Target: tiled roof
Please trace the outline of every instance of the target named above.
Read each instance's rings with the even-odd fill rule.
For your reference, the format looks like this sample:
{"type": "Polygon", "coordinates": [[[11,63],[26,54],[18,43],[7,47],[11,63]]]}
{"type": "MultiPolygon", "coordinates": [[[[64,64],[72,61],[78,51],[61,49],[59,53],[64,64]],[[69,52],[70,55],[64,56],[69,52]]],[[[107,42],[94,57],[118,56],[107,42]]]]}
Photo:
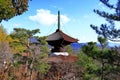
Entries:
{"type": "Polygon", "coordinates": [[[56,32],[48,36],[47,42],[48,41],[53,41],[63,39],[65,41],[72,42],[70,43],[74,42],[77,42],[79,40],[74,38],[73,38],[70,36],[64,33],[60,30],[57,30],[56,32]]]}

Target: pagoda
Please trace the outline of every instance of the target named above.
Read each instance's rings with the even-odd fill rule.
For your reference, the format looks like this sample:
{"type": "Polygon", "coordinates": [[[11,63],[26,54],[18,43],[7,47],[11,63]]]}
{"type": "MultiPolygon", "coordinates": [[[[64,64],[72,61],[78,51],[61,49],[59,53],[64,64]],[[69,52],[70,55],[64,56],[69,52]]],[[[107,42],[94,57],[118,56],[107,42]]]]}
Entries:
{"type": "Polygon", "coordinates": [[[53,46],[53,49],[52,47],[50,55],[59,55],[68,56],[69,54],[65,51],[64,47],[70,44],[78,41],[78,39],[73,38],[70,36],[62,32],[62,30],[60,28],[60,11],[58,11],[58,29],[53,33],[48,36],[47,41],[49,45],[53,46]]]}

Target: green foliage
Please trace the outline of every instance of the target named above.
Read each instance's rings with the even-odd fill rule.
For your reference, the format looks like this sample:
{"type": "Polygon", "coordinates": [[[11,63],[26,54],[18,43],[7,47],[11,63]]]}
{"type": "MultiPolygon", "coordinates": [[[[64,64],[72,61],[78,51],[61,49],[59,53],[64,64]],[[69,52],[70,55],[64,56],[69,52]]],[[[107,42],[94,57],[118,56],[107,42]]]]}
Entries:
{"type": "Polygon", "coordinates": [[[17,53],[13,55],[13,59],[20,60],[22,56],[21,54],[17,53]]]}
{"type": "MultiPolygon", "coordinates": [[[[80,54],[78,54],[78,59],[79,59],[77,63],[77,66],[78,64],[80,69],[77,70],[80,70],[84,75],[84,80],[99,80],[101,76],[101,79],[103,80],[104,77],[105,80],[109,80],[107,79],[111,80],[115,77],[113,76],[116,76],[115,80],[116,79],[120,76],[118,76],[119,72],[120,69],[118,68],[119,64],[120,63],[116,64],[118,61],[119,63],[118,59],[119,55],[118,55],[119,53],[115,51],[117,50],[113,49],[108,49],[104,47],[105,48],[101,48],[103,49],[97,47],[96,45],[97,44],[93,42],[89,42],[88,45],[83,46],[81,50],[80,54]],[[82,71],[83,70],[85,71],[82,71]],[[109,78],[110,77],[112,78],[109,78]]],[[[101,45],[105,46],[106,41],[103,40],[103,41],[99,39],[99,40],[101,44],[101,45]]]]}
{"type": "Polygon", "coordinates": [[[8,43],[12,41],[11,37],[8,35],[6,30],[1,24],[0,27],[0,43],[4,42],[8,43]]]}
{"type": "Polygon", "coordinates": [[[106,43],[107,39],[102,37],[98,37],[98,40],[101,44],[106,43]]]}
{"type": "Polygon", "coordinates": [[[83,79],[84,80],[100,80],[100,78],[98,76],[97,78],[95,74],[88,74],[86,73],[83,79]]]}
{"type": "Polygon", "coordinates": [[[38,65],[37,63],[35,66],[36,70],[42,74],[44,74],[48,72],[50,68],[50,65],[47,64],[49,63],[43,62],[42,63],[38,65]]]}
{"type": "Polygon", "coordinates": [[[114,13],[110,13],[105,11],[95,10],[93,11],[97,14],[102,17],[106,19],[106,21],[110,24],[101,24],[100,27],[93,25],[91,25],[91,28],[96,31],[96,32],[99,36],[103,36],[101,37],[99,37],[98,40],[100,42],[102,49],[101,51],[100,49],[100,53],[98,57],[99,57],[99,61],[101,62],[102,66],[101,72],[102,76],[101,79],[110,80],[115,80],[113,79],[117,80],[119,77],[120,72],[118,72],[119,70],[118,65],[119,67],[119,63],[116,62],[120,62],[118,60],[119,55],[118,54],[120,53],[115,51],[117,50],[113,50],[105,49],[106,43],[107,38],[108,40],[120,42],[120,31],[119,27],[117,30],[115,23],[115,21],[120,21],[120,0],[117,0],[116,3],[117,4],[112,4],[108,3],[111,1],[109,0],[101,0],[99,1],[106,5],[109,8],[114,10],[114,13]],[[118,69],[118,71],[115,70],[118,69]],[[115,76],[117,77],[114,77],[115,76]]]}
{"type": "Polygon", "coordinates": [[[47,37],[46,36],[40,37],[37,36],[36,38],[39,42],[40,48],[40,53],[48,54],[50,51],[48,47],[48,45],[46,39],[47,37]]]}
{"type": "Polygon", "coordinates": [[[14,32],[9,35],[14,39],[16,39],[16,38],[20,40],[18,41],[23,41],[23,43],[27,41],[27,39],[34,36],[35,34],[40,33],[40,30],[38,29],[33,30],[29,30],[22,28],[14,28],[14,32]]]}
{"type": "Polygon", "coordinates": [[[89,42],[88,45],[86,45],[82,47],[82,51],[89,56],[95,59],[98,58],[98,54],[100,54],[99,49],[95,42],[89,42]]]}
{"type": "Polygon", "coordinates": [[[69,45],[65,46],[66,53],[67,51],[69,54],[73,54],[74,52],[71,46],[72,45],[69,45]]]}
{"type": "Polygon", "coordinates": [[[50,68],[50,65],[46,62],[45,58],[49,57],[48,56],[47,54],[44,53],[36,55],[35,62],[34,63],[34,67],[35,71],[37,71],[41,73],[42,74],[44,74],[48,72],[50,68]]]}
{"type": "Polygon", "coordinates": [[[44,45],[40,47],[41,51],[41,53],[46,54],[50,53],[50,51],[48,47],[49,46],[44,45]]]}
{"type": "Polygon", "coordinates": [[[112,4],[108,3],[111,1],[109,0],[100,0],[101,3],[105,4],[105,6],[107,6],[109,8],[114,10],[116,12],[112,13],[106,12],[107,11],[94,10],[95,13],[102,17],[106,19],[106,21],[110,24],[102,24],[101,23],[100,28],[98,26],[92,25],[91,26],[92,29],[95,30],[98,35],[101,35],[106,38],[112,41],[118,41],[119,43],[120,35],[120,29],[115,28],[115,21],[120,21],[120,8],[119,10],[120,5],[120,1],[118,0],[116,2],[116,4],[112,4]]]}
{"type": "Polygon", "coordinates": [[[101,69],[101,61],[99,60],[100,59],[103,58],[104,64],[103,68],[104,74],[103,72],[104,78],[106,80],[115,80],[113,79],[117,80],[117,76],[119,80],[119,74],[120,68],[117,67],[119,66],[113,66],[113,63],[110,62],[114,62],[114,59],[110,59],[115,57],[112,56],[116,53],[114,51],[108,50],[103,50],[102,58],[101,56],[98,57],[100,58],[98,59],[94,59],[87,55],[81,51],[78,55],[78,59],[80,59],[74,64],[77,64],[78,68],[76,69],[81,72],[78,74],[81,75],[82,73],[83,79],[84,80],[101,80],[101,79],[100,75],[102,74],[101,69]],[[115,75],[116,77],[116,78],[114,77],[115,75]]]}
{"type": "Polygon", "coordinates": [[[107,39],[103,37],[98,37],[98,40],[102,48],[102,49],[106,48],[108,44],[107,43],[107,39]]]}
{"type": "Polygon", "coordinates": [[[75,64],[78,66],[78,70],[81,70],[81,74],[84,74],[82,75],[84,80],[94,80],[96,78],[98,78],[98,79],[95,80],[98,80],[99,78],[98,74],[97,71],[98,73],[99,67],[99,66],[95,64],[93,59],[85,54],[85,53],[81,51],[78,55],[78,60],[75,64]]]}
{"type": "Polygon", "coordinates": [[[0,42],[2,42],[6,40],[7,35],[6,31],[1,24],[0,29],[0,34],[1,38],[0,36],[0,42]]]}
{"type": "Polygon", "coordinates": [[[10,46],[12,50],[12,51],[14,54],[17,53],[23,53],[26,49],[28,47],[24,46],[18,42],[16,42],[12,41],[14,42],[10,42],[10,46]]]}
{"type": "Polygon", "coordinates": [[[28,1],[30,0],[0,0],[0,23],[3,19],[4,20],[6,21],[15,16],[20,15],[26,11],[27,11],[28,5],[28,1]]]}
{"type": "Polygon", "coordinates": [[[10,35],[14,41],[10,43],[10,45],[12,48],[14,52],[15,53],[19,53],[25,51],[29,46],[29,42],[30,44],[29,39],[29,38],[34,37],[35,34],[39,33],[40,30],[38,29],[33,30],[29,30],[22,28],[14,28],[14,32],[10,34],[10,35]]]}
{"type": "Polygon", "coordinates": [[[23,62],[23,56],[21,54],[17,53],[13,55],[13,57],[14,61],[12,65],[15,67],[19,67],[21,65],[19,64],[23,64],[24,60],[23,62]]]}
{"type": "Polygon", "coordinates": [[[46,38],[48,37],[44,36],[42,37],[37,37],[37,38],[41,45],[46,45],[47,43],[46,38]]]}

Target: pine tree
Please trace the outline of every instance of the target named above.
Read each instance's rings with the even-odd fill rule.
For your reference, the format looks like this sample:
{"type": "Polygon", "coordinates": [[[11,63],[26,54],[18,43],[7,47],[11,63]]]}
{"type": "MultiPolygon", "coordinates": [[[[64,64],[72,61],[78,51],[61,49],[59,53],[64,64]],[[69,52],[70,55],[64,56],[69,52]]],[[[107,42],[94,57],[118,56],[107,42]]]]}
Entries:
{"type": "MultiPolygon", "coordinates": [[[[114,4],[110,4],[110,0],[100,0],[100,2],[104,4],[106,6],[112,10],[114,10],[114,13],[112,13],[104,11],[96,10],[95,8],[94,12],[100,16],[106,19],[106,21],[110,24],[105,23],[107,24],[101,24],[100,27],[94,25],[90,25],[92,29],[96,31],[97,34],[101,37],[106,40],[108,39],[108,40],[120,42],[120,27],[118,30],[117,27],[115,24],[115,22],[119,22],[120,20],[120,0],[118,0],[116,1],[116,5],[114,4]]],[[[119,65],[120,65],[119,63],[120,59],[120,55],[119,51],[116,50],[118,49],[109,49],[104,51],[104,49],[100,51],[102,51],[102,53],[105,53],[100,57],[105,60],[104,61],[102,72],[102,80],[111,80],[116,79],[114,80],[119,80],[120,70],[119,65]]],[[[100,42],[101,46],[102,46],[100,38],[97,40],[100,42]]],[[[104,42],[104,41],[105,40],[101,41],[104,42]]]]}
{"type": "Polygon", "coordinates": [[[110,22],[110,25],[106,24],[101,24],[99,29],[99,27],[94,25],[90,25],[92,29],[96,31],[97,34],[101,35],[109,40],[114,41],[115,41],[119,42],[120,40],[120,29],[117,29],[115,26],[115,21],[120,21],[120,0],[117,0],[116,6],[115,4],[110,4],[110,0],[100,0],[100,2],[104,4],[106,6],[112,10],[114,10],[114,13],[110,13],[105,11],[102,11],[94,9],[94,12],[100,16],[106,19],[106,22],[107,20],[109,24],[110,22]]]}

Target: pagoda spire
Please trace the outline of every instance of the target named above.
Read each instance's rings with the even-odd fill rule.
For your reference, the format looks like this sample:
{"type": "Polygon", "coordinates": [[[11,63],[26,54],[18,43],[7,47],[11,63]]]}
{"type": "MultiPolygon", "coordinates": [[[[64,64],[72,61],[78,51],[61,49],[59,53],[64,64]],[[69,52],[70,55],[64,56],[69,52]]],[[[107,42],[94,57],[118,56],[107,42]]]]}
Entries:
{"type": "Polygon", "coordinates": [[[60,11],[58,11],[58,30],[60,30],[60,11]]]}

